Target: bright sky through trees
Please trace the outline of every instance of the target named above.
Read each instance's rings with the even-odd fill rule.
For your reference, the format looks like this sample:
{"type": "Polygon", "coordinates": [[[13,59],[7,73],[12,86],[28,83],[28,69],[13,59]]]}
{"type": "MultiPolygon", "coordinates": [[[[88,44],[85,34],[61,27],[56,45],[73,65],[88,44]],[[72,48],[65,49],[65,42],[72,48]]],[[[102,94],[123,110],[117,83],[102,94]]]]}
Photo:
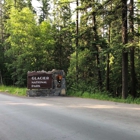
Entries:
{"type": "Polygon", "coordinates": [[[36,0],[32,0],[32,4],[33,6],[37,11],[38,14],[39,12],[39,8],[41,5],[41,3],[36,0]]]}
{"type": "MultiPolygon", "coordinates": [[[[36,0],[32,0],[32,4],[34,8],[35,7],[37,10],[39,6],[40,8],[41,4],[41,3],[36,0]]],[[[71,3],[71,7],[73,10],[76,6],[76,3],[71,3]]]]}
{"type": "Polygon", "coordinates": [[[33,7],[37,8],[38,7],[41,5],[37,0],[32,0],[33,7]]]}

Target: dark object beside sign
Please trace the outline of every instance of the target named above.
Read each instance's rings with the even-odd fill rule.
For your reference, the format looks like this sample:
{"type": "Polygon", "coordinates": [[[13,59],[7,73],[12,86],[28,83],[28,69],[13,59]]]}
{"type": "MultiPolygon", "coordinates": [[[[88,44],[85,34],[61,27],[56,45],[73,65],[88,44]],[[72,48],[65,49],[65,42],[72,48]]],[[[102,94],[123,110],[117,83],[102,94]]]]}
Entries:
{"type": "Polygon", "coordinates": [[[28,72],[27,77],[27,88],[30,89],[48,89],[52,88],[52,74],[50,74],[43,72],[28,72]]]}

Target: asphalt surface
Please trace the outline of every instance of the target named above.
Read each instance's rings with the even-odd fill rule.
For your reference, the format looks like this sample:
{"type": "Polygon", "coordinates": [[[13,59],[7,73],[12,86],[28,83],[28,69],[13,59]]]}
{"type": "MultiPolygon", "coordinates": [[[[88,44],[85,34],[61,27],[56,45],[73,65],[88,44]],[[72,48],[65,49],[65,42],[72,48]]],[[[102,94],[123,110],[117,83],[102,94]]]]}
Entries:
{"type": "Polygon", "coordinates": [[[0,93],[0,140],[140,140],[140,105],[134,105],[119,103],[103,101],[88,99],[77,98],[71,97],[18,97],[0,93]]]}

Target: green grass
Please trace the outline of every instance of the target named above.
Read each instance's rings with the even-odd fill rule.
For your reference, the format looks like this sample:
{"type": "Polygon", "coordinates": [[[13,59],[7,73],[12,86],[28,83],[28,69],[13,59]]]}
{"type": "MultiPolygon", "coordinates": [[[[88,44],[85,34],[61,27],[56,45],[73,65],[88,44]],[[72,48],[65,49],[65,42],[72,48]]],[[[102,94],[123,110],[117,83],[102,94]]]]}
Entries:
{"type": "Polygon", "coordinates": [[[3,92],[15,95],[20,96],[26,96],[26,90],[28,89],[24,88],[20,88],[12,86],[6,86],[2,85],[1,87],[0,85],[0,92],[3,92]]]}
{"type": "Polygon", "coordinates": [[[94,99],[103,100],[117,102],[123,103],[134,104],[140,104],[140,98],[136,98],[134,99],[133,97],[129,96],[128,95],[127,99],[123,99],[120,97],[114,97],[114,98],[107,93],[101,92],[91,93],[85,92],[83,93],[79,91],[79,92],[68,91],[68,95],[71,96],[85,98],[94,99]]]}

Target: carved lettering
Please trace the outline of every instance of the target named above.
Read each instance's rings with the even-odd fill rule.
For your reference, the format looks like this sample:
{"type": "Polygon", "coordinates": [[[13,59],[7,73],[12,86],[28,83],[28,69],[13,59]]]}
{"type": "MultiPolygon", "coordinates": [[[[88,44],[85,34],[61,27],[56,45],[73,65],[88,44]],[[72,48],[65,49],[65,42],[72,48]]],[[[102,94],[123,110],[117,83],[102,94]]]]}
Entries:
{"type": "Polygon", "coordinates": [[[38,88],[41,86],[39,85],[31,85],[31,87],[38,88]]]}
{"type": "Polygon", "coordinates": [[[31,77],[32,80],[49,80],[49,79],[48,75],[47,77],[31,77]]]}

